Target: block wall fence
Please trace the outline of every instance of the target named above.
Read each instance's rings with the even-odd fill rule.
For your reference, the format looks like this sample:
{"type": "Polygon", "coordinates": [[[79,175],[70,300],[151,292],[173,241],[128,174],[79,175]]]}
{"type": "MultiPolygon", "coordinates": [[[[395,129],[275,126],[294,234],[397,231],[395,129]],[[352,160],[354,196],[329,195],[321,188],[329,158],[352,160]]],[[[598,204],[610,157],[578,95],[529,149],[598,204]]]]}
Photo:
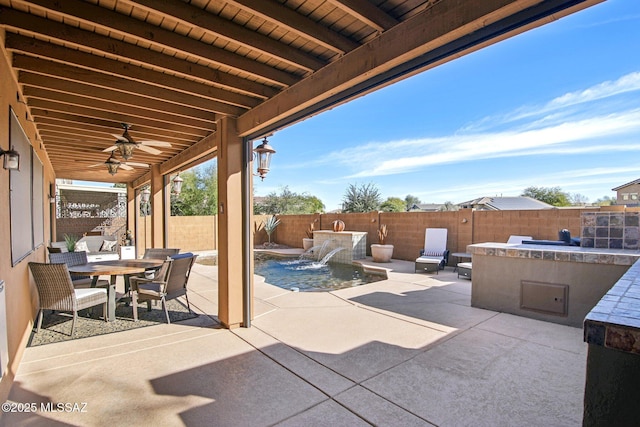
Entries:
{"type": "MultiPolygon", "coordinates": [[[[345,221],[345,230],[367,232],[367,254],[370,255],[370,243],[377,243],[377,230],[380,224],[386,224],[388,229],[387,243],[394,245],[393,259],[414,260],[417,256],[424,243],[424,233],[426,228],[448,228],[448,247],[451,252],[466,252],[466,246],[473,243],[490,242],[506,242],[510,235],[529,235],[536,239],[557,240],[559,230],[567,228],[574,237],[581,237],[581,214],[588,212],[600,212],[639,211],[638,208],[625,208],[623,205],[597,208],[577,208],[517,211],[477,211],[469,209],[443,212],[403,212],[397,213],[377,212],[346,214],[338,214],[278,215],[281,222],[272,235],[271,242],[292,247],[301,248],[303,239],[309,224],[313,223],[316,230],[330,230],[335,219],[345,221]]],[[[185,251],[217,249],[216,217],[169,217],[169,241],[171,247],[178,247],[185,251]]],[[[254,242],[256,246],[266,243],[269,239],[263,228],[264,223],[269,216],[257,214],[254,218],[254,242]]]]}

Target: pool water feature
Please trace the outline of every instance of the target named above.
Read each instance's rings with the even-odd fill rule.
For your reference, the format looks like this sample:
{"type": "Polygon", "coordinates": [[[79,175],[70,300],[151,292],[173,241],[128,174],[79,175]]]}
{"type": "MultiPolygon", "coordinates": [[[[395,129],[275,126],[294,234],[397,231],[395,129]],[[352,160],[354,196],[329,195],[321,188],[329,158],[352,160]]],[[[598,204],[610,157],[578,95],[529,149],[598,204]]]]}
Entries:
{"type": "Polygon", "coordinates": [[[307,292],[330,291],[352,287],[383,280],[384,276],[367,273],[361,267],[337,263],[325,263],[308,259],[290,259],[261,254],[255,254],[255,273],[264,277],[267,283],[286,289],[294,291],[307,292]]]}

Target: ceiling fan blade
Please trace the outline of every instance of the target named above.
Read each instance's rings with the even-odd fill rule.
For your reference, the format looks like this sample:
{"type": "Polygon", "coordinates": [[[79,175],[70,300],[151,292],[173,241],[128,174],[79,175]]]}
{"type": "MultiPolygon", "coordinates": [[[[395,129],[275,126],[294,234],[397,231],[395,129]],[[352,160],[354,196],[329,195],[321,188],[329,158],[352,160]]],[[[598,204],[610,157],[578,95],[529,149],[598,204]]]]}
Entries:
{"type": "Polygon", "coordinates": [[[98,163],[98,164],[89,165],[88,167],[90,168],[99,166],[103,166],[106,164],[102,163],[98,163]]]}
{"type": "Polygon", "coordinates": [[[114,137],[119,141],[124,142],[129,142],[127,138],[121,135],[117,134],[110,134],[114,137]]]}
{"type": "Polygon", "coordinates": [[[152,140],[146,140],[144,141],[140,141],[139,144],[150,146],[165,147],[171,147],[171,144],[167,142],[152,140]]]}
{"type": "Polygon", "coordinates": [[[110,152],[118,148],[116,147],[118,146],[114,145],[110,147],[101,151],[105,152],[110,152]]]}
{"type": "Polygon", "coordinates": [[[162,151],[156,149],[145,145],[140,144],[136,147],[148,153],[153,155],[157,155],[162,153],[162,151]]]}
{"type": "Polygon", "coordinates": [[[133,167],[129,166],[128,164],[120,163],[120,166],[119,167],[125,170],[133,170],[133,167]]]}
{"type": "Polygon", "coordinates": [[[148,164],[135,162],[126,162],[126,165],[131,166],[137,167],[141,167],[148,168],[149,166],[148,164]]]}

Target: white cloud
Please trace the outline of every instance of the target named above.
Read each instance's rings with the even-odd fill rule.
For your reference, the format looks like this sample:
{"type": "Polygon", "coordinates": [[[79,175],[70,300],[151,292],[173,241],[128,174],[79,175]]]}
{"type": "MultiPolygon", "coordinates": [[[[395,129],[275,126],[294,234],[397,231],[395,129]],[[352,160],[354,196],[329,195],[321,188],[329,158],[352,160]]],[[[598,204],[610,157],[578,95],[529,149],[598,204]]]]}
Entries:
{"type": "Polygon", "coordinates": [[[510,113],[499,116],[492,116],[486,117],[477,122],[466,125],[461,131],[478,131],[490,127],[494,127],[499,124],[505,124],[532,118],[539,116],[541,121],[557,120],[562,118],[567,112],[557,112],[560,110],[610,98],[615,96],[640,90],[640,72],[632,72],[621,77],[614,81],[605,81],[580,91],[569,92],[553,99],[544,105],[538,106],[523,106],[510,113]]]}
{"type": "MultiPolygon", "coordinates": [[[[537,129],[520,130],[516,129],[493,133],[483,133],[467,135],[455,135],[445,138],[429,138],[412,140],[394,141],[386,143],[368,144],[347,149],[332,155],[332,159],[357,168],[356,172],[346,178],[360,178],[405,173],[429,166],[502,157],[529,156],[539,154],[564,154],[584,152],[610,151],[610,146],[605,143],[597,142],[593,146],[594,141],[640,131],[640,110],[632,110],[621,113],[594,117],[588,119],[562,123],[537,129]],[[407,155],[407,153],[427,153],[420,155],[407,155]]],[[[627,149],[638,150],[637,144],[613,144],[617,150],[627,149]]]]}

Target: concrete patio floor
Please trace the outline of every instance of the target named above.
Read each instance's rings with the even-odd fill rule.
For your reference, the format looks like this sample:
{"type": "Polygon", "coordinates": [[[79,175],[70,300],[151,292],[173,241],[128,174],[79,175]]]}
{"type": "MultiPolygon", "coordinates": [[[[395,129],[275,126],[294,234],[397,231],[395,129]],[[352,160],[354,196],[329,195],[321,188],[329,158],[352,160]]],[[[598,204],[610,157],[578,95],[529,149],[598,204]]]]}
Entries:
{"type": "Polygon", "coordinates": [[[201,315],[196,319],[27,349],[10,396],[10,402],[37,404],[36,413],[4,413],[1,426],[148,426],[357,426],[362,425],[401,426],[581,426],[586,356],[581,329],[564,326],[470,307],[471,281],[459,278],[450,268],[437,274],[414,274],[412,262],[396,261],[383,265],[390,269],[388,280],[330,293],[301,293],[285,291],[255,278],[255,317],[251,328],[221,329],[217,322],[217,267],[195,264],[190,281],[190,301],[201,315]],[[80,404],[75,412],[41,412],[40,402],[80,404]]]}

